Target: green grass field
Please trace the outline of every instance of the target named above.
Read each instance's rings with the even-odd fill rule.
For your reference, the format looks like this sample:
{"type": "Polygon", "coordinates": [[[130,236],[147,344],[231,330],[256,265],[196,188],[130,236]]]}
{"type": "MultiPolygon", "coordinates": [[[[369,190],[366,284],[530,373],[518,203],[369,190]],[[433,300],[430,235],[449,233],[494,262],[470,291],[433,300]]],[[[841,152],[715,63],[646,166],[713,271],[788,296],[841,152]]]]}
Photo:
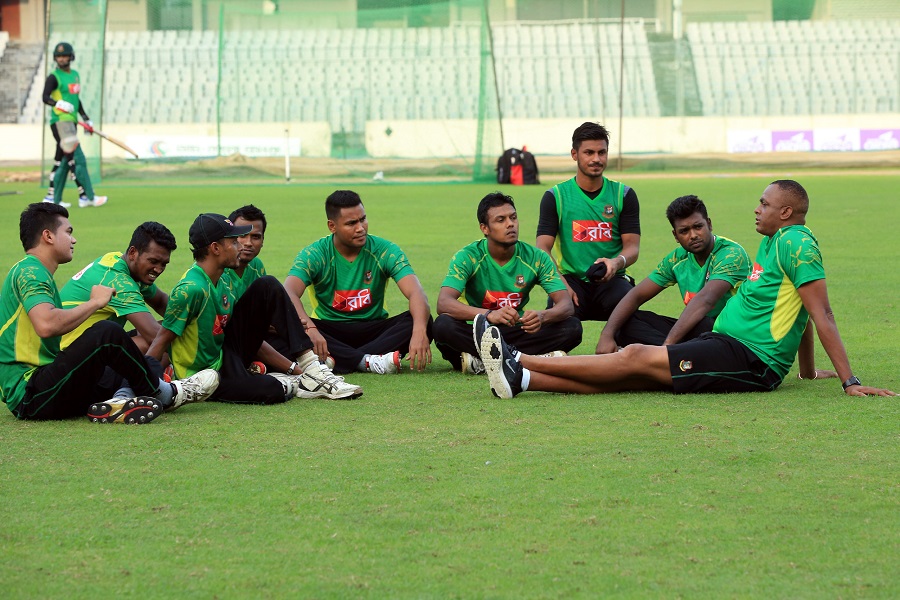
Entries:
{"type": "MultiPolygon", "coordinates": [[[[797,381],[796,371],[772,394],[686,395],[643,393],[579,396],[527,393],[511,401],[492,398],[486,380],[452,372],[437,354],[429,372],[386,377],[359,374],[348,377],[366,390],[356,402],[294,401],[268,408],[200,403],[163,416],[148,427],[100,426],[84,421],[24,422],[0,415],[0,589],[5,598],[197,597],[538,598],[654,597],[725,598],[900,598],[899,402],[897,398],[845,398],[837,381],[797,381]]],[[[900,390],[897,366],[900,277],[897,272],[900,177],[880,174],[844,176],[821,173],[797,176],[812,195],[809,223],[824,253],[831,303],[855,371],[864,383],[900,390]]],[[[77,243],[74,261],[56,273],[60,283],[107,250],[124,250],[134,226],[145,220],[161,220],[175,233],[180,246],[159,285],[170,289],[191,262],[186,230],[198,212],[222,212],[252,202],[266,211],[270,223],[262,256],[270,273],[283,280],[298,249],[326,233],[323,198],[338,186],[243,185],[137,186],[111,183],[100,188],[111,200],[100,209],[71,209],[77,243]]],[[[356,185],[366,205],[371,231],[404,247],[434,306],[451,254],[480,235],[474,213],[478,199],[497,185],[356,185]]],[[[741,242],[753,258],[759,245],[752,212],[771,176],[630,177],[617,177],[635,187],[641,200],[643,232],[640,261],[630,270],[641,280],[674,244],[663,209],[676,196],[696,192],[709,206],[715,232],[741,242]]],[[[3,272],[22,255],[17,226],[20,209],[44,195],[35,184],[0,184],[0,190],[26,189],[28,196],[0,196],[8,242],[0,251],[3,272]]],[[[522,239],[533,242],[539,199],[546,186],[503,189],[518,201],[522,239]]],[[[650,304],[657,311],[677,315],[681,302],[671,290],[650,304]]],[[[579,353],[592,353],[601,326],[589,323],[579,353]]],[[[387,305],[392,314],[405,309],[402,296],[391,286],[387,305]]],[[[820,348],[816,364],[831,367],[820,348]]]]}

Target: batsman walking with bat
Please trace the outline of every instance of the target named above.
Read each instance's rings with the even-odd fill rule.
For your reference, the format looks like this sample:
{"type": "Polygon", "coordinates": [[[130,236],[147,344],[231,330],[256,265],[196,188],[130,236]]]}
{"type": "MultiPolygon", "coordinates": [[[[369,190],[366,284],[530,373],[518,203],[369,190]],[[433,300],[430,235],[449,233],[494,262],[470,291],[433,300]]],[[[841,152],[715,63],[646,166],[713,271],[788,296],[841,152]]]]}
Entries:
{"type": "Polygon", "coordinates": [[[43,102],[52,108],[50,120],[50,128],[56,143],[54,166],[50,174],[50,186],[43,202],[52,202],[69,208],[69,203],[61,202],[67,176],[71,173],[79,191],[79,207],[101,206],[107,202],[107,197],[95,195],[88,171],[85,156],[80,147],[77,135],[77,124],[80,117],[87,126],[86,133],[91,136],[92,124],[80,100],[80,75],[70,67],[75,58],[73,46],[66,42],[61,42],[56,45],[53,54],[57,67],[48,77],[45,83],[43,94],[43,102]]]}

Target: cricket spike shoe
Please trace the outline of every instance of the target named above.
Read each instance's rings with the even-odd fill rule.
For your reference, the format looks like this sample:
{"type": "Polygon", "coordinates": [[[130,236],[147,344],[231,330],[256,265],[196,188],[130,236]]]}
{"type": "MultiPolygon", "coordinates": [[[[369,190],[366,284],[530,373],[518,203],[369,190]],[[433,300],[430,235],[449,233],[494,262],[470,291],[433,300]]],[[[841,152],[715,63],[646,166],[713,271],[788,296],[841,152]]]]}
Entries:
{"type": "Polygon", "coordinates": [[[522,391],[523,368],[517,356],[515,356],[503,339],[498,328],[494,326],[488,328],[482,338],[481,355],[488,377],[492,392],[496,396],[500,398],[512,398],[522,391]]]}
{"type": "Polygon", "coordinates": [[[146,424],[151,422],[163,412],[161,404],[155,398],[139,396],[134,398],[114,398],[101,403],[91,404],[87,416],[91,422],[98,423],[146,424]]]}

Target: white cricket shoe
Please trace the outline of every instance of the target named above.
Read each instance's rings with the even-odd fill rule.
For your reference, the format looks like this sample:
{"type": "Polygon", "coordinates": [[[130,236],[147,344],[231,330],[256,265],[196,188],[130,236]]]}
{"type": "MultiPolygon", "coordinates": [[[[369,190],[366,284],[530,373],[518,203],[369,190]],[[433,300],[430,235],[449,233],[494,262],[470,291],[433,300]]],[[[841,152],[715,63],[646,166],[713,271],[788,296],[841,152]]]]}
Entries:
{"type": "Polygon", "coordinates": [[[363,392],[361,387],[347,383],[342,377],[335,375],[326,365],[314,360],[298,377],[298,388],[296,396],[300,398],[352,399],[361,396],[363,392]]]}
{"type": "Polygon", "coordinates": [[[370,355],[366,363],[366,371],[378,374],[396,374],[401,370],[400,355],[399,351],[395,351],[380,355],[370,355]]]}
{"type": "Polygon", "coordinates": [[[283,373],[272,372],[267,374],[267,375],[279,381],[284,389],[285,401],[297,397],[300,385],[299,381],[300,375],[290,375],[283,373]]]}
{"type": "Polygon", "coordinates": [[[79,208],[90,207],[98,207],[106,204],[108,200],[108,196],[95,196],[93,200],[88,199],[86,196],[81,196],[79,199],[79,208]]]}
{"type": "Polygon", "coordinates": [[[207,399],[214,393],[218,386],[220,381],[218,372],[212,369],[206,369],[198,372],[192,376],[182,380],[177,380],[172,382],[176,389],[176,393],[173,399],[173,404],[166,409],[170,411],[174,410],[185,404],[190,403],[203,401],[207,399]]]}
{"type": "Polygon", "coordinates": [[[464,352],[461,355],[461,370],[463,374],[478,375],[485,373],[485,367],[480,357],[464,352]]]}

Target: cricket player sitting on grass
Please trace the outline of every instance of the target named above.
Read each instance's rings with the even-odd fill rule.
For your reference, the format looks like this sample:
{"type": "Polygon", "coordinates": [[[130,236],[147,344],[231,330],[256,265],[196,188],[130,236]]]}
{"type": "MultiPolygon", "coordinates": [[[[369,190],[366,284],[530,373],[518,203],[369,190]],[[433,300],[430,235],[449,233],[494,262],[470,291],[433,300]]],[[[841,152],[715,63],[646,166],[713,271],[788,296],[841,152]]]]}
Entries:
{"type": "Polygon", "coordinates": [[[714,320],[750,273],[750,260],[742,245],[712,233],[712,225],[703,201],[693,194],[676,198],[667,208],[666,215],[673,228],[672,232],[679,246],[661,260],[654,271],[619,302],[609,319],[600,337],[596,350],[597,354],[616,352],[618,348],[632,344],[666,345],[696,338],[701,334],[712,330],[714,320]],[[678,319],[636,309],[668,287],[677,284],[685,307],[678,319]]]}
{"type": "Polygon", "coordinates": [[[71,69],[71,64],[75,59],[74,49],[68,42],[61,42],[55,46],[53,54],[57,67],[46,79],[42,97],[43,103],[52,107],[49,124],[52,134],[56,142],[54,165],[50,174],[50,186],[44,202],[53,202],[69,208],[70,204],[61,202],[67,176],[71,173],[79,192],[79,207],[101,206],[107,202],[107,196],[95,196],[87,166],[86,159],[77,139],[77,126],[79,114],[86,126],[85,131],[88,136],[92,134],[92,124],[80,99],[81,83],[79,73],[71,69]],[[63,146],[69,148],[74,144],[74,150],[64,151],[63,146]]]}
{"type": "Polygon", "coordinates": [[[671,390],[677,393],[771,391],[780,386],[800,350],[801,376],[816,378],[812,363],[813,339],[807,324],[811,319],[818,330],[819,339],[832,362],[846,394],[854,396],[876,395],[895,396],[890,390],[864,386],[853,373],[828,300],[824,269],[817,241],[805,224],[810,198],[799,182],[779,179],[765,188],[756,211],[756,229],[763,237],[751,273],[719,315],[712,331],[692,340],[667,346],[631,345],[616,353],[547,359],[512,352],[496,326],[487,327],[477,317],[473,327],[494,395],[508,399],[526,390],[587,394],[639,390],[671,390]]]}
{"type": "Polygon", "coordinates": [[[111,252],[97,258],[72,277],[63,287],[60,293],[64,308],[71,308],[88,301],[93,285],[104,285],[115,289],[116,293],[105,307],[92,313],[88,319],[77,328],[63,336],[62,349],[66,348],[88,328],[100,320],[111,320],[124,327],[126,321],[132,324],[134,328],[132,339],[141,351],[146,353],[159,330],[160,325],[150,312],[151,307],[160,317],[164,316],[169,296],[156,286],[156,280],[165,270],[170,260],[171,254],[177,247],[174,236],[165,226],[157,222],[146,222],[136,227],[125,253],[111,252]]]}
{"type": "Polygon", "coordinates": [[[121,326],[103,319],[87,329],[64,350],[60,350],[60,338],[80,325],[96,311],[106,307],[115,288],[94,284],[88,300],[70,309],[64,309],[53,276],[59,265],[72,261],[75,240],[65,207],[42,202],[29,205],[20,216],[20,235],[26,256],[11,268],[4,282],[0,301],[0,396],[14,415],[21,419],[60,419],[84,415],[97,423],[150,423],[165,409],[174,409],[185,403],[203,400],[215,390],[219,380],[215,371],[201,371],[182,381],[166,383],[153,374],[144,356],[121,326]],[[107,367],[119,374],[117,388],[105,389],[97,384],[107,367]],[[130,397],[123,392],[133,390],[130,397]]]}
{"type": "Polygon", "coordinates": [[[324,361],[330,353],[336,363],[335,372],[344,373],[358,371],[386,374],[398,373],[401,359],[408,351],[411,368],[422,371],[431,360],[431,317],[427,297],[405,254],[395,243],[368,234],[368,223],[365,210],[359,195],[352,191],[335,191],[326,199],[325,208],[331,235],[320,239],[299,252],[285,282],[295,308],[313,343],[316,354],[324,361]],[[409,302],[409,310],[390,319],[383,305],[385,289],[391,277],[409,302]],[[310,318],[300,300],[309,286],[314,318],[310,318]]]}
{"type": "MultiPolygon", "coordinates": [[[[259,255],[264,245],[267,222],[264,212],[251,204],[232,211],[228,218],[238,227],[251,226],[250,232],[237,238],[240,245],[238,265],[235,269],[226,269],[223,275],[234,293],[237,303],[252,283],[267,274],[265,267],[259,255]]],[[[258,360],[250,364],[250,371],[263,374],[269,370],[279,370],[274,366],[279,363],[290,365],[292,361],[282,357],[291,353],[287,332],[281,332],[270,326],[269,331],[257,355],[258,360]]],[[[324,362],[329,368],[333,368],[334,360],[324,362]]]]}
{"type": "Polygon", "coordinates": [[[484,239],[468,244],[453,256],[436,305],[439,315],[433,326],[435,345],[454,369],[473,374],[485,373],[473,340],[470,322],[478,314],[483,314],[488,322],[499,326],[506,339],[525,352],[536,354],[550,353],[561,356],[579,345],[582,338],[582,323],[573,316],[573,304],[551,258],[544,252],[519,240],[519,221],[512,197],[495,192],[485,196],[478,205],[477,216],[484,239]],[[553,301],[552,307],[545,310],[526,310],[531,290],[539,284],[553,301]],[[464,291],[466,296],[466,304],[458,300],[464,291]]]}
{"type": "Polygon", "coordinates": [[[252,226],[237,227],[223,215],[207,213],[198,215],[190,228],[189,237],[195,263],[172,290],[162,325],[149,350],[149,355],[159,360],[168,349],[176,376],[188,375],[203,369],[214,369],[220,372],[221,384],[211,400],[231,403],[266,404],[280,403],[293,397],[347,399],[361,396],[362,390],[330,372],[311,350],[312,344],[304,333],[286,292],[278,281],[270,276],[260,277],[249,286],[238,301],[224,272],[239,266],[240,243],[238,238],[252,232],[252,226]],[[293,360],[276,356],[278,373],[255,375],[247,370],[256,357],[271,325],[284,334],[293,360]]]}

